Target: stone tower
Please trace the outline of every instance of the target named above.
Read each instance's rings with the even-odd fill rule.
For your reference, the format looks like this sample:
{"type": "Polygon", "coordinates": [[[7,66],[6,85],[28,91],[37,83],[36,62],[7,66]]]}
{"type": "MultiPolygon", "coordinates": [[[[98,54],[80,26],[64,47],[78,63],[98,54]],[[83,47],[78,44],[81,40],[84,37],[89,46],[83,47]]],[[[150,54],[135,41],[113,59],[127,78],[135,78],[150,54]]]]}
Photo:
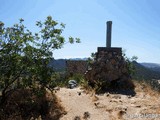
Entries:
{"type": "MultiPolygon", "coordinates": [[[[96,84],[96,83],[101,81],[102,82],[108,84],[106,83],[111,83],[115,81],[125,81],[130,79],[130,75],[128,69],[127,64],[125,61],[123,56],[122,55],[122,48],[118,47],[111,47],[111,41],[112,25],[112,21],[108,21],[107,23],[106,38],[106,47],[98,47],[97,51],[95,55],[96,55],[94,62],[90,65],[90,69],[86,72],[86,78],[89,82],[92,85],[96,84]]],[[[104,85],[105,87],[105,84],[104,85]]]]}

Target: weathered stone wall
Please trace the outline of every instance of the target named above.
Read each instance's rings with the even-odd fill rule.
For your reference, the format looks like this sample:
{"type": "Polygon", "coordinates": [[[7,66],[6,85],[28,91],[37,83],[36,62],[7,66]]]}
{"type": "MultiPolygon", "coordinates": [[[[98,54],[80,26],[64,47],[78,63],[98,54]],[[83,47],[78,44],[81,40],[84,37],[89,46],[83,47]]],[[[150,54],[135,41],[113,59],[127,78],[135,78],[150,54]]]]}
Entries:
{"type": "Polygon", "coordinates": [[[97,52],[96,55],[94,63],[91,64],[89,69],[86,74],[86,79],[89,80],[90,83],[95,83],[97,81],[103,81],[110,82],[116,80],[128,80],[130,76],[127,68],[127,64],[124,59],[122,55],[122,49],[120,48],[113,48],[99,47],[97,52]]]}
{"type": "Polygon", "coordinates": [[[74,74],[84,74],[86,72],[87,68],[87,61],[79,60],[67,60],[66,63],[66,70],[68,75],[70,76],[71,75],[72,76],[74,74]]]}

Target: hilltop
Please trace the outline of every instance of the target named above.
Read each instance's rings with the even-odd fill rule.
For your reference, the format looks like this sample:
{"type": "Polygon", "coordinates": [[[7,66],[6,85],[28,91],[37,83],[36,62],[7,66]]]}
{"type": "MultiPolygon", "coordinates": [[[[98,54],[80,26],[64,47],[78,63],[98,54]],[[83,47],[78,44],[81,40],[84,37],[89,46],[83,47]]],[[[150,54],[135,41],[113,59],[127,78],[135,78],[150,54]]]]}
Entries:
{"type": "Polygon", "coordinates": [[[156,118],[156,120],[160,118],[160,102],[159,104],[160,99],[159,94],[151,89],[150,87],[145,84],[140,84],[136,82],[135,81],[136,87],[136,95],[134,96],[125,95],[117,94],[112,94],[108,93],[102,94],[96,94],[93,92],[87,92],[79,87],[73,89],[61,88],[60,89],[60,90],[55,93],[59,100],[59,102],[64,108],[67,113],[59,120],[125,120],[137,119],[140,120],[147,120],[156,118]],[[159,115],[157,118],[153,116],[147,117],[151,114],[154,115],[159,115]]]}

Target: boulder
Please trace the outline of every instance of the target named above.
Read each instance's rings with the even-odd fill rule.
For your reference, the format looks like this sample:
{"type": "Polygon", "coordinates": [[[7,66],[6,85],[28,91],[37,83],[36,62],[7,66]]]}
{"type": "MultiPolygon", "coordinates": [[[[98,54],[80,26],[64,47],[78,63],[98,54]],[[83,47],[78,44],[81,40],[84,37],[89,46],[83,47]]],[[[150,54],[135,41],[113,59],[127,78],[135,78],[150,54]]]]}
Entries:
{"type": "Polygon", "coordinates": [[[78,85],[76,80],[69,80],[68,82],[68,86],[71,90],[72,89],[76,87],[78,86],[76,85],[78,85]]]}

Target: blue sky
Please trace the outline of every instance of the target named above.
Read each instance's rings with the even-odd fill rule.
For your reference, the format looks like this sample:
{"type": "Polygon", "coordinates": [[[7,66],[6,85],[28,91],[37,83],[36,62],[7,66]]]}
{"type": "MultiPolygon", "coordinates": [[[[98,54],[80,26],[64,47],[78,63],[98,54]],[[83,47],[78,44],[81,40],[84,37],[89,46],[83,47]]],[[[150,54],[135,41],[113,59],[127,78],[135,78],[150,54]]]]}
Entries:
{"type": "Polygon", "coordinates": [[[59,22],[63,22],[67,25],[63,34],[67,39],[69,36],[78,37],[81,39],[81,43],[72,45],[68,44],[63,47],[62,49],[54,51],[54,58],[64,58],[89,57],[92,52],[96,52],[98,47],[105,47],[106,43],[106,21],[112,21],[112,47],[121,47],[125,50],[128,57],[132,57],[134,55],[138,56],[138,62],[149,62],[160,63],[160,6],[159,8],[160,2],[159,0],[0,0],[0,21],[2,21],[7,25],[5,26],[10,26],[17,22],[19,18],[24,18],[26,27],[35,32],[35,22],[39,20],[43,20],[49,15],[59,22]]]}

